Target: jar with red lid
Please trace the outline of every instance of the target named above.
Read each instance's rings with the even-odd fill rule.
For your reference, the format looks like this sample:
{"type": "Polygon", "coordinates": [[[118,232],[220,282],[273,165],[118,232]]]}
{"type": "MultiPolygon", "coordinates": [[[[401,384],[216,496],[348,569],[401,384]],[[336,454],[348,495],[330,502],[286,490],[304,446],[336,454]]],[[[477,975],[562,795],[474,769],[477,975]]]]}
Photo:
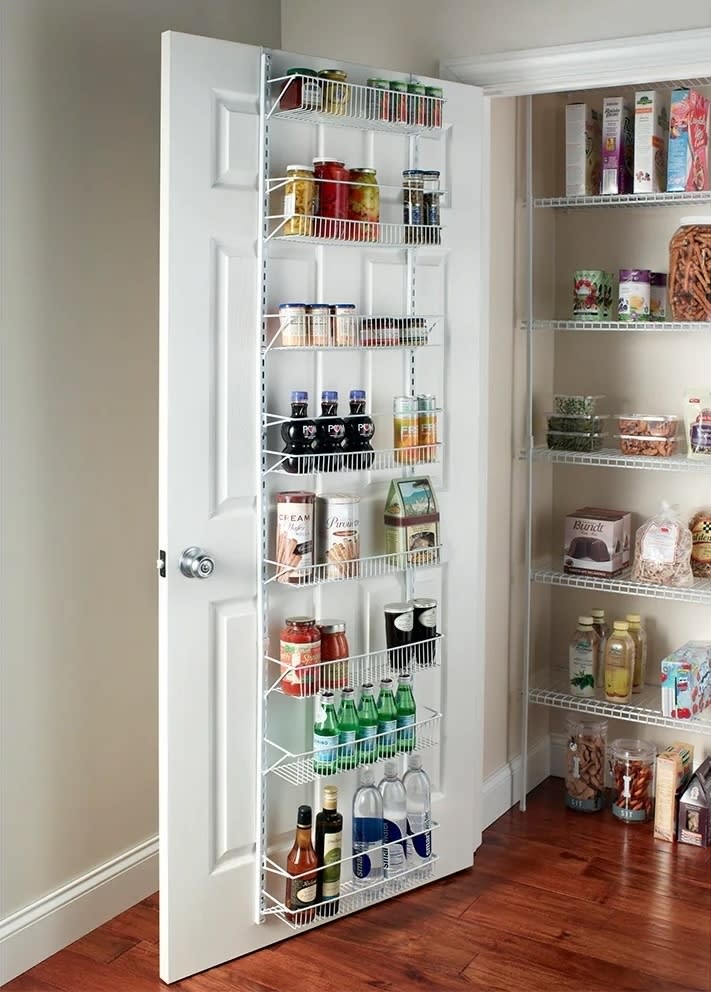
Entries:
{"type": "Polygon", "coordinates": [[[345,222],[348,218],[349,200],[349,186],[350,172],[341,161],[334,158],[316,158],[313,162],[316,185],[317,208],[316,212],[319,217],[329,219],[321,226],[321,236],[343,238],[345,235],[345,222]]]}
{"type": "Polygon", "coordinates": [[[346,626],[345,621],[334,619],[320,620],[317,625],[321,640],[321,687],[332,690],[342,688],[348,684],[348,667],[349,647],[345,632],[346,626]]]}
{"type": "Polygon", "coordinates": [[[280,666],[283,676],[280,684],[283,692],[288,695],[301,697],[313,695],[318,691],[320,682],[321,642],[321,635],[313,617],[303,616],[285,618],[285,626],[280,632],[280,666]]]}

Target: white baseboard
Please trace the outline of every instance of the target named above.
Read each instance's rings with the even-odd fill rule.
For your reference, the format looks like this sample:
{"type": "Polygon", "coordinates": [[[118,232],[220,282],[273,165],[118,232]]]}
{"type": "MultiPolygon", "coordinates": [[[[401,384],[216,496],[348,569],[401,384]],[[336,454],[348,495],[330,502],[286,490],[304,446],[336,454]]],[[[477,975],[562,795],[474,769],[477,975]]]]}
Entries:
{"type": "Polygon", "coordinates": [[[96,868],[0,921],[0,986],[158,890],[158,840],[156,836],[96,868]]]}
{"type": "MultiPolygon", "coordinates": [[[[486,828],[519,801],[521,785],[521,757],[517,756],[484,779],[482,794],[482,829],[486,828]]],[[[551,742],[550,735],[546,735],[528,748],[528,792],[551,774],[558,774],[551,767],[551,742]]]]}

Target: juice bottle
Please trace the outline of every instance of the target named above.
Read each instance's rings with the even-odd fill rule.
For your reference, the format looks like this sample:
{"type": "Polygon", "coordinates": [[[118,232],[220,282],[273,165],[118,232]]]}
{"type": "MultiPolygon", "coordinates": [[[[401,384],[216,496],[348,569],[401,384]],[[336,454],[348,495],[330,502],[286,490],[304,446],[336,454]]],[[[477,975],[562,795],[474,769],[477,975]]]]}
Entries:
{"type": "Polygon", "coordinates": [[[635,644],[635,660],[632,693],[638,693],[642,691],[644,685],[646,673],[647,649],[647,645],[646,632],[643,625],[641,616],[637,614],[627,614],[626,619],[629,624],[629,633],[635,644]]]}
{"type": "Polygon", "coordinates": [[[594,696],[597,684],[599,637],[594,628],[593,617],[584,615],[578,617],[577,627],[569,643],[569,674],[570,690],[572,694],[582,696],[594,696]]]}
{"type": "Polygon", "coordinates": [[[596,673],[596,686],[602,686],[604,678],[604,661],[606,641],[609,634],[609,627],[607,623],[604,609],[594,609],[589,612],[593,619],[593,626],[597,633],[600,639],[598,654],[598,670],[596,673]]]}
{"type": "Polygon", "coordinates": [[[310,454],[316,435],[316,426],[313,420],[308,419],[308,391],[292,391],[291,396],[291,420],[282,423],[281,428],[282,439],[286,442],[283,452],[286,456],[283,463],[284,469],[291,473],[308,473],[312,471],[312,459],[306,456],[310,454]]]}
{"type": "Polygon", "coordinates": [[[316,435],[314,443],[314,451],[319,453],[314,459],[314,468],[316,472],[335,471],[340,471],[342,467],[343,453],[345,442],[345,424],[343,419],[338,417],[338,393],[334,391],[324,390],[321,397],[321,416],[316,419],[316,435]]]}
{"type": "Polygon", "coordinates": [[[350,391],[350,415],[344,418],[347,456],[344,460],[346,467],[353,469],[367,469],[372,465],[374,454],[371,443],[374,433],[374,426],[371,417],[365,413],[366,395],[365,390],[355,389],[350,391]]]}
{"type": "Polygon", "coordinates": [[[605,697],[607,701],[620,703],[629,703],[631,699],[635,660],[635,644],[629,633],[629,625],[627,621],[615,620],[613,626],[613,630],[608,638],[605,651],[604,679],[605,691],[605,697]]]}

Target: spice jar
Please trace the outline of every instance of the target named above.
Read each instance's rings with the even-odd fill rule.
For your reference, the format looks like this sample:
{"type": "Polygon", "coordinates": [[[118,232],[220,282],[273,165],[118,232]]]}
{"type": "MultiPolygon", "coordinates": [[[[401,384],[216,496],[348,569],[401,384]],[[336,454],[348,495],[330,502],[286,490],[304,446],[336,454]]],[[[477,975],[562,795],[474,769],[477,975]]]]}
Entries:
{"type": "Polygon", "coordinates": [[[405,239],[406,243],[419,243],[422,239],[422,233],[421,228],[424,223],[424,178],[422,170],[403,170],[403,222],[406,226],[405,239]]]}
{"type": "Polygon", "coordinates": [[[287,176],[284,197],[284,211],[285,222],[282,233],[286,235],[298,235],[307,236],[312,234],[312,217],[315,206],[315,187],[313,170],[304,165],[288,165],[286,170],[287,176]]]}
{"type": "Polygon", "coordinates": [[[577,627],[569,643],[569,684],[571,693],[575,695],[591,697],[595,695],[596,683],[596,674],[598,666],[599,637],[594,627],[593,616],[582,615],[578,617],[577,627]]]}
{"type": "Polygon", "coordinates": [[[668,293],[672,319],[676,321],[711,321],[711,216],[684,217],[670,242],[668,280],[668,293]]]}
{"type": "Polygon", "coordinates": [[[572,809],[588,812],[602,810],[604,803],[604,787],[606,760],[607,720],[586,720],[570,716],[566,720],[567,733],[566,766],[565,782],[566,792],[565,805],[572,809]]]}
{"type": "Polygon", "coordinates": [[[614,815],[626,822],[651,820],[653,810],[654,780],[656,757],[656,747],[652,742],[629,739],[619,739],[610,743],[610,766],[613,782],[613,797],[612,811],[614,815]]]}
{"type": "Polygon", "coordinates": [[[437,455],[437,440],[438,436],[437,427],[436,396],[429,394],[418,394],[417,399],[418,445],[418,461],[425,462],[433,461],[437,455]]]}
{"type": "Polygon", "coordinates": [[[619,273],[618,320],[623,322],[632,321],[645,321],[649,319],[650,311],[650,270],[631,270],[621,269],[619,273]]]}
{"type": "Polygon", "coordinates": [[[427,244],[439,244],[441,240],[440,221],[440,172],[436,170],[427,170],[422,172],[423,184],[423,222],[426,227],[427,244]]]}
{"type": "Polygon", "coordinates": [[[426,118],[425,97],[426,90],[424,85],[419,83],[407,83],[408,103],[408,123],[417,125],[424,126],[426,118]]]}
{"type": "Polygon", "coordinates": [[[647,639],[641,616],[637,614],[627,614],[626,619],[629,625],[629,633],[635,643],[635,656],[632,693],[639,693],[643,690],[646,674],[647,648],[647,639]]]}
{"type": "Polygon", "coordinates": [[[614,621],[613,630],[607,640],[605,651],[604,676],[605,697],[607,701],[621,703],[629,703],[631,699],[635,659],[635,644],[628,631],[629,625],[627,621],[614,621]]]}
{"type": "Polygon", "coordinates": [[[285,303],[279,305],[280,341],[281,346],[304,347],[309,343],[307,331],[306,308],[305,303],[285,303]]]}
{"type": "Polygon", "coordinates": [[[368,167],[358,167],[350,170],[349,203],[348,216],[350,220],[358,223],[351,225],[351,236],[357,240],[377,240],[378,234],[378,225],[380,218],[380,203],[379,188],[376,176],[376,170],[368,167]]]}
{"type": "Polygon", "coordinates": [[[303,697],[312,695],[319,689],[319,667],[321,660],[321,636],[313,617],[303,616],[285,618],[285,625],[280,634],[280,666],[283,676],[280,684],[282,692],[289,695],[303,697]]]}
{"type": "Polygon", "coordinates": [[[322,87],[322,108],[324,113],[342,116],[346,115],[348,102],[347,72],[337,69],[325,69],[318,72],[322,87]]]}
{"type": "Polygon", "coordinates": [[[333,619],[320,620],[317,625],[321,640],[321,659],[322,663],[320,683],[321,687],[333,690],[342,688],[348,684],[348,667],[349,647],[346,635],[346,626],[345,621],[333,619]]]}
{"type": "Polygon", "coordinates": [[[295,110],[318,111],[321,107],[321,87],[318,79],[318,75],[315,71],[305,68],[288,68],[285,75],[289,78],[281,94],[279,101],[279,111],[295,110]]]}

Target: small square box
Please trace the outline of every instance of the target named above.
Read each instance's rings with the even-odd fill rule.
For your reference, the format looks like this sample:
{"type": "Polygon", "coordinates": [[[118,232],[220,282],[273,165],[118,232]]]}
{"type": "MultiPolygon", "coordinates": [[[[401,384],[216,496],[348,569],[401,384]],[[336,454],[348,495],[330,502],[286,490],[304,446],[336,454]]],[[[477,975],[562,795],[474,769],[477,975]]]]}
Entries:
{"type": "Polygon", "coordinates": [[[612,578],[618,575],[630,565],[631,513],[594,507],[583,507],[566,516],[564,539],[564,573],[612,578]]]}

